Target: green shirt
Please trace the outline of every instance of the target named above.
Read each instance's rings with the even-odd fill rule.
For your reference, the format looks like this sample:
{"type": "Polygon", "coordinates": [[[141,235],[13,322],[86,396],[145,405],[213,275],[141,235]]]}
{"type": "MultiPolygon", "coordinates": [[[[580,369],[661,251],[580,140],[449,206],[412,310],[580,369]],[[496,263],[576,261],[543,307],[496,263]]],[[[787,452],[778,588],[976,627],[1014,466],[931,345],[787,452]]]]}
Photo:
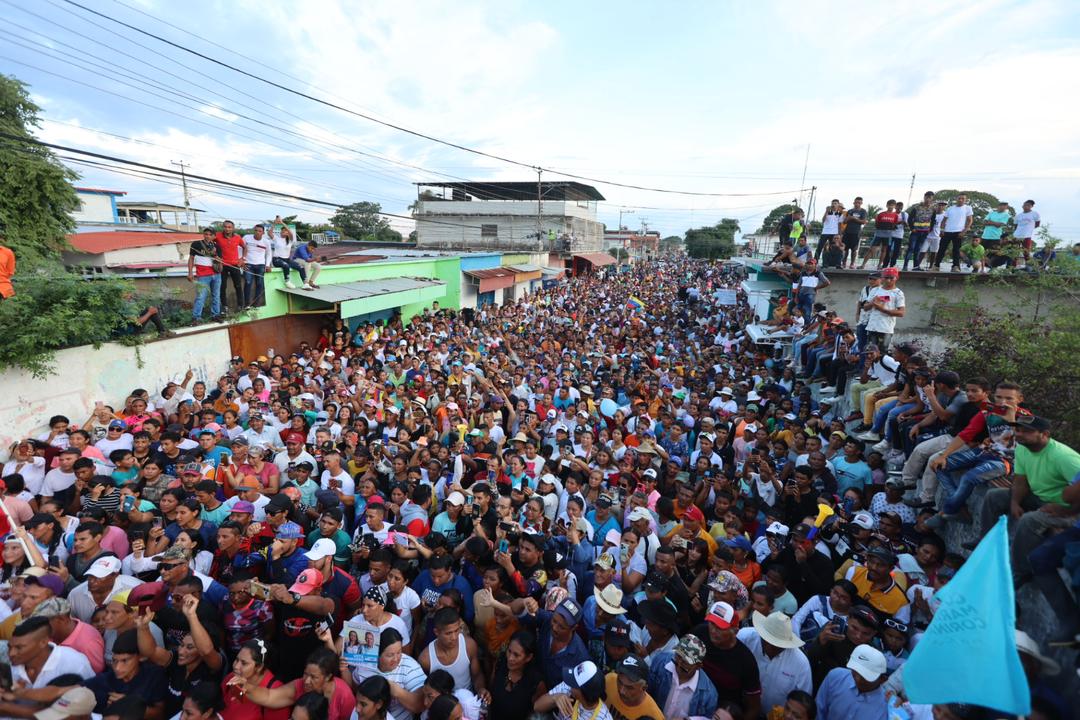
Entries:
{"type": "Polygon", "coordinates": [[[961,247],[961,254],[974,261],[981,261],[985,256],[987,251],[984,245],[967,244],[961,247]]]}
{"type": "MultiPolygon", "coordinates": [[[[349,548],[350,538],[348,534],[339,528],[330,539],[333,540],[337,548],[334,558],[335,565],[343,568],[347,568],[351,565],[352,559],[352,552],[349,548]]],[[[323,537],[320,530],[317,528],[308,533],[306,544],[308,548],[312,547],[316,541],[323,537]]]]}
{"type": "Polygon", "coordinates": [[[1044,502],[1050,502],[1063,505],[1062,492],[1080,472],[1080,453],[1052,438],[1044,449],[1036,453],[1017,443],[1015,454],[1015,475],[1026,477],[1031,492],[1044,502]]]}
{"type": "MultiPolygon", "coordinates": [[[[983,240],[987,240],[996,241],[1001,239],[1004,228],[1004,226],[998,227],[986,225],[981,236],[983,240]]],[[[1001,212],[995,211],[990,211],[985,218],[985,221],[989,221],[1007,224],[1011,220],[1011,216],[1008,211],[1001,212]]]]}

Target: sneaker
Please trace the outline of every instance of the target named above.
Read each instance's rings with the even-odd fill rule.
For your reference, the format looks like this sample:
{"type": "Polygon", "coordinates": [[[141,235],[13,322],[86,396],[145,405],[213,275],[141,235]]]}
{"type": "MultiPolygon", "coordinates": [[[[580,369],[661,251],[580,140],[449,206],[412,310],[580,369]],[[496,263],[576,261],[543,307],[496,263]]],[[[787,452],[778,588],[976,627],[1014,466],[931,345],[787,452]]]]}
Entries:
{"type": "Polygon", "coordinates": [[[960,267],[955,265],[951,267],[950,272],[955,273],[961,273],[962,271],[960,267]]]}
{"type": "Polygon", "coordinates": [[[835,394],[838,389],[834,386],[828,386],[820,389],[819,392],[821,394],[835,394]]]}
{"type": "Polygon", "coordinates": [[[871,450],[878,452],[883,454],[891,448],[891,441],[887,439],[883,439],[879,442],[878,442],[871,447],[871,450]]]}
{"type": "Polygon", "coordinates": [[[879,434],[871,430],[866,432],[862,433],[856,435],[857,438],[863,441],[870,442],[877,442],[881,440],[881,438],[879,434]]]}
{"type": "Polygon", "coordinates": [[[865,423],[860,423],[859,425],[852,429],[850,434],[856,434],[865,432],[869,430],[871,426],[865,423]]]}
{"type": "Polygon", "coordinates": [[[286,280],[284,283],[284,287],[290,289],[296,289],[296,288],[295,284],[290,281],[292,280],[286,280]]]}
{"type": "Polygon", "coordinates": [[[304,284],[301,289],[307,291],[314,290],[313,286],[309,283],[304,283],[304,284]]]}
{"type": "Polygon", "coordinates": [[[912,268],[912,271],[918,271],[920,272],[924,270],[924,268],[917,266],[916,266],[912,268]]]}

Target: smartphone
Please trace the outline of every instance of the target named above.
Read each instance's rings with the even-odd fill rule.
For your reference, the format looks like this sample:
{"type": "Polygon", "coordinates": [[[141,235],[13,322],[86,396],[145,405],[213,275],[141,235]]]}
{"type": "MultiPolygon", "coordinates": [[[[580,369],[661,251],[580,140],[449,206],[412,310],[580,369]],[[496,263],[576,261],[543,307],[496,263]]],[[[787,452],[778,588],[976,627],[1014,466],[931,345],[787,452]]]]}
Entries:
{"type": "Polygon", "coordinates": [[[317,633],[321,633],[329,631],[329,625],[326,621],[322,621],[316,624],[316,629],[317,633]]]}
{"type": "Polygon", "coordinates": [[[513,524],[508,522],[503,521],[499,523],[499,529],[505,532],[509,532],[513,531],[513,524]]]}
{"type": "Polygon", "coordinates": [[[409,543],[409,537],[407,533],[394,532],[390,534],[393,536],[393,540],[395,544],[405,547],[408,547],[409,543]]]}
{"type": "Polygon", "coordinates": [[[270,600],[270,589],[268,585],[252,580],[254,581],[250,581],[250,593],[253,598],[266,601],[270,600]]]}
{"type": "Polygon", "coordinates": [[[835,627],[836,633],[842,635],[846,634],[847,622],[846,618],[837,616],[833,620],[835,627]]]}
{"type": "Polygon", "coordinates": [[[124,512],[129,512],[134,509],[136,499],[134,495],[125,496],[122,507],[124,512]]]}
{"type": "Polygon", "coordinates": [[[155,517],[152,522],[152,527],[159,528],[163,527],[163,518],[159,517],[155,517]]]}
{"type": "Polygon", "coordinates": [[[51,554],[48,559],[48,563],[49,567],[60,568],[61,564],[59,556],[55,554],[51,554]]]}
{"type": "Polygon", "coordinates": [[[508,553],[509,549],[509,542],[506,538],[499,540],[499,552],[504,554],[508,553]]]}

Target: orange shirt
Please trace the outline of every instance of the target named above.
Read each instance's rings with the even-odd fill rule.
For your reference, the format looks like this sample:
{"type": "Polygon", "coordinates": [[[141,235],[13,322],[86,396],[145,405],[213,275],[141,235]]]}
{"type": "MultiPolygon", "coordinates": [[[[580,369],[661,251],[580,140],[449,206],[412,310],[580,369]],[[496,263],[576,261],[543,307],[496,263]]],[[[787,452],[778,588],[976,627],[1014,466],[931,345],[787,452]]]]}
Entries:
{"type": "Polygon", "coordinates": [[[16,265],[15,256],[12,250],[4,246],[0,245],[0,297],[6,298],[11,297],[15,294],[14,289],[10,281],[16,270],[16,265]]]}

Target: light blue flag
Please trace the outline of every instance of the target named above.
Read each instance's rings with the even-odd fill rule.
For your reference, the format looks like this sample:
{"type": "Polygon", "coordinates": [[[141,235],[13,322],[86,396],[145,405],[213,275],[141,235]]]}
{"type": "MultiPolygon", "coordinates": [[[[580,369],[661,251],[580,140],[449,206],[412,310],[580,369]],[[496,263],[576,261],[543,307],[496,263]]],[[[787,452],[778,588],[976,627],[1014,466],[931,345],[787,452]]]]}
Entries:
{"type": "Polygon", "coordinates": [[[930,625],[903,668],[903,682],[910,702],[919,704],[966,703],[979,705],[1014,715],[1025,716],[1031,712],[1030,691],[1015,642],[1015,600],[1009,556],[1006,519],[1004,515],[979,544],[968,560],[951,580],[935,596],[941,603],[930,625]]]}

